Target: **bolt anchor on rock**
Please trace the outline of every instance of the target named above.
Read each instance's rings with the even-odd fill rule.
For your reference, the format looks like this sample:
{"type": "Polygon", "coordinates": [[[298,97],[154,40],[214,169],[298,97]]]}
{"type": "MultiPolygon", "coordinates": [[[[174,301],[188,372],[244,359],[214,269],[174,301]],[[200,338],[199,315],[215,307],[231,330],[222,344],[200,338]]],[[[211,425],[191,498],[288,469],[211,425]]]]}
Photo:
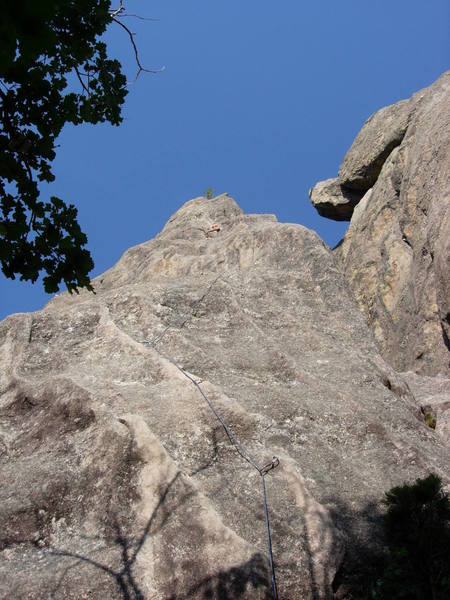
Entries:
{"type": "Polygon", "coordinates": [[[275,456],[274,456],[271,462],[267,464],[261,468],[261,473],[265,475],[266,474],[271,470],[275,468],[279,465],[279,459],[275,456]]]}

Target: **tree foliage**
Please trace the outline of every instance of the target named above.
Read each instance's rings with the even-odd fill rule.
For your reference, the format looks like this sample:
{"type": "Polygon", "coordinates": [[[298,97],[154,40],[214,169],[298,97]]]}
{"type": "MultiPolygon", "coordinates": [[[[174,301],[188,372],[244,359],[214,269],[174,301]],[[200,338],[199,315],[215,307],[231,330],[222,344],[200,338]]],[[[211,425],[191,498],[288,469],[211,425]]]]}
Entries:
{"type": "Polygon", "coordinates": [[[121,108],[126,95],[126,81],[119,62],[108,57],[107,48],[101,37],[111,20],[110,0],[3,0],[0,24],[0,189],[0,260],[3,273],[9,278],[35,281],[42,271],[45,291],[56,292],[63,281],[70,292],[82,286],[91,289],[88,274],[93,266],[91,255],[85,247],[87,240],[78,223],[76,208],[53,196],[42,200],[38,182],[52,182],[54,178],[51,166],[55,156],[56,140],[65,124],[97,123],[107,121],[114,125],[121,123],[121,108]]]}
{"type": "Polygon", "coordinates": [[[389,558],[383,574],[379,580],[375,597],[379,600],[447,600],[450,596],[450,501],[448,495],[443,491],[441,479],[432,473],[426,478],[417,480],[414,484],[395,487],[387,493],[384,500],[387,510],[384,520],[386,542],[389,550],[389,558]]]}

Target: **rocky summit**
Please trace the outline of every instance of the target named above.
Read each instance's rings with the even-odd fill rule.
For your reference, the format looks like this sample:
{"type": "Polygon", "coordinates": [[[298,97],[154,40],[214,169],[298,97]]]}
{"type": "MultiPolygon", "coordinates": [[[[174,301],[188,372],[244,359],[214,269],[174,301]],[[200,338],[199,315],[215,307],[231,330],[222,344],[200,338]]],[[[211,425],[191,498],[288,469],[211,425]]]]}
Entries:
{"type": "MultiPolygon", "coordinates": [[[[380,499],[393,486],[436,472],[447,486],[450,481],[449,421],[444,420],[448,378],[440,345],[423,350],[427,374],[403,357],[396,327],[392,326],[392,355],[387,351],[357,285],[362,280],[379,303],[383,284],[365,264],[379,249],[371,212],[392,165],[403,165],[394,179],[400,193],[383,220],[385,238],[402,222],[411,269],[398,265],[402,276],[421,289],[432,285],[412,278],[426,272],[438,288],[449,235],[444,236],[445,195],[436,198],[440,179],[427,192],[418,181],[421,172],[445,170],[430,161],[441,156],[427,146],[442,139],[420,137],[420,115],[438,110],[449,81],[448,75],[415,100],[415,116],[404,117],[404,108],[385,111],[391,133],[367,135],[381,141],[365,169],[348,158],[342,177],[354,207],[350,230],[340,249],[332,252],[315,233],[299,225],[278,223],[273,215],[246,215],[228,195],[190,200],[176,213],[156,238],[127,251],[115,266],[93,282],[95,293],[56,296],[41,312],[11,315],[0,324],[0,597],[12,599],[268,600],[273,597],[263,490],[265,481],[276,584],[279,600],[361,599],[357,586],[380,546],[380,499]],[[404,220],[403,197],[417,218],[421,194],[406,191],[408,181],[426,194],[429,225],[418,232],[404,220]],[[418,237],[427,231],[428,260],[440,265],[420,272],[418,237]],[[397,144],[401,132],[417,141],[397,144]],[[436,429],[428,427],[430,411],[435,415],[436,429]],[[433,215],[440,201],[442,218],[433,215]],[[368,234],[359,235],[365,218],[368,234]]],[[[395,253],[391,250],[381,265],[393,264],[395,253]]],[[[429,323],[441,310],[432,305],[429,323]]],[[[415,343],[425,339],[417,325],[415,343]]],[[[383,114],[372,120],[382,126],[383,114]]]]}
{"type": "Polygon", "coordinates": [[[412,98],[382,109],[368,119],[344,159],[337,178],[320,182],[310,192],[311,200],[321,215],[336,219],[350,219],[350,226],[336,254],[358,302],[370,324],[383,356],[395,369],[403,371],[411,370],[426,375],[450,375],[450,70],[431,86],[414,94],[412,98]]]}

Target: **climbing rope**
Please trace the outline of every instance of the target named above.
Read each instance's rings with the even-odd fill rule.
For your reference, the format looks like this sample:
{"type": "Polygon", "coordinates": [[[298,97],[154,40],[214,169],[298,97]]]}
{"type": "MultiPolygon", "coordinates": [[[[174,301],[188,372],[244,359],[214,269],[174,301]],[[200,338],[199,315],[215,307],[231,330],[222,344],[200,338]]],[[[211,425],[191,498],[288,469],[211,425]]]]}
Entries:
{"type": "MultiPolygon", "coordinates": [[[[156,347],[161,341],[172,327],[167,326],[162,333],[151,340],[143,340],[140,342],[151,347],[180,371],[197,389],[221,425],[225,432],[231,443],[236,449],[240,456],[257,470],[261,478],[263,500],[267,540],[269,564],[271,576],[271,583],[273,600],[278,600],[278,596],[273,559],[271,536],[267,498],[265,480],[265,475],[270,471],[279,465],[279,459],[274,456],[270,462],[263,466],[259,464],[249,451],[245,448],[234,434],[230,427],[221,416],[214,403],[210,400],[201,387],[198,381],[173,360],[156,347]]],[[[218,276],[211,284],[206,292],[194,305],[193,311],[191,316],[193,316],[197,307],[204,299],[220,276],[218,276]]],[[[190,317],[186,317],[181,323],[181,327],[183,327],[190,317]]]]}

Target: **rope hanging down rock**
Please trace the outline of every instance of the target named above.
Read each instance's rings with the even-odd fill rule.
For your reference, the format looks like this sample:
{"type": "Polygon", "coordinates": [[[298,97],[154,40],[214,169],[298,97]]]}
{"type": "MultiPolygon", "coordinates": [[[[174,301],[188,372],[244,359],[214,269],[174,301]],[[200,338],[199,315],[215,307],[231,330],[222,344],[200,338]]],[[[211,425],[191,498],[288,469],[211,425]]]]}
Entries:
{"type": "MultiPolygon", "coordinates": [[[[213,402],[207,396],[196,379],[173,360],[162,352],[156,347],[162,340],[172,326],[167,326],[160,335],[151,340],[142,340],[141,343],[149,346],[156,350],[163,358],[167,360],[181,372],[197,389],[221,425],[230,441],[240,455],[244,459],[257,470],[261,478],[263,500],[267,540],[269,562],[271,577],[271,583],[273,600],[278,600],[278,595],[276,583],[272,549],[270,525],[265,482],[265,475],[270,471],[279,465],[279,459],[274,456],[270,462],[263,466],[259,464],[249,451],[245,448],[234,434],[230,427],[221,416],[213,402]]],[[[218,278],[216,278],[210,286],[205,294],[195,303],[195,309],[204,299],[218,278]]],[[[182,320],[181,328],[184,325],[189,318],[182,320]]]]}

